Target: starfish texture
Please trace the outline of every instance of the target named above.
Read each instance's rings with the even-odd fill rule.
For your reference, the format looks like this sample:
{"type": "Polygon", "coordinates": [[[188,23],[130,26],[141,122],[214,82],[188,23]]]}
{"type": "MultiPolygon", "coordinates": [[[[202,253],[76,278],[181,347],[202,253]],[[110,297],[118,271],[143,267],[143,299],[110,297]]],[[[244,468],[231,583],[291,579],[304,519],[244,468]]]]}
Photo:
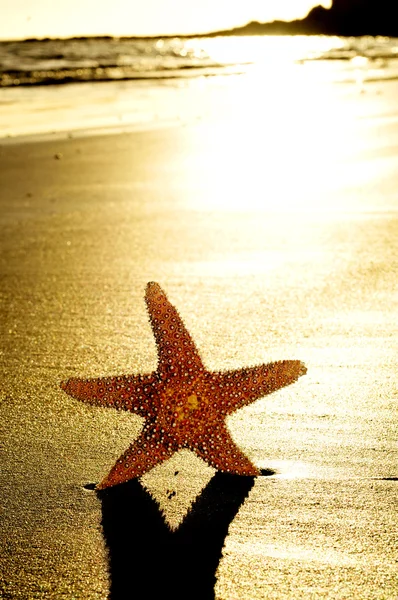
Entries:
{"type": "Polygon", "coordinates": [[[73,378],[61,383],[61,388],[71,396],[89,404],[127,410],[146,418],[142,432],[118,460],[108,475],[96,488],[103,489],[140,476],[167,459],[182,448],[188,448],[217,470],[242,475],[259,476],[259,471],[234,443],[225,423],[225,418],[236,410],[280,388],[290,384],[306,373],[306,367],[299,360],[286,360],[232,371],[210,372],[205,369],[196,347],[175,307],[171,305],[165,293],[157,283],[149,282],[146,288],[146,302],[158,352],[158,366],[155,372],[145,375],[130,375],[92,379],[73,378]]]}

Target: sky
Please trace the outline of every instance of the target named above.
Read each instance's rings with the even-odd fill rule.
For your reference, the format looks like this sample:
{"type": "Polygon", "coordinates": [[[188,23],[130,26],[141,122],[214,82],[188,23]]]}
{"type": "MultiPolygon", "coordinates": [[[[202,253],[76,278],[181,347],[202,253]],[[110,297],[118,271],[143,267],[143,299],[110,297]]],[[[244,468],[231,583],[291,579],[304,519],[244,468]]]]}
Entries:
{"type": "Polygon", "coordinates": [[[84,35],[144,35],[198,33],[239,26],[253,20],[265,22],[277,19],[288,20],[304,17],[315,4],[323,4],[326,8],[331,5],[331,0],[320,0],[316,2],[309,0],[10,0],[0,0],[0,39],[16,39],[42,37],[64,37],[84,35]]]}

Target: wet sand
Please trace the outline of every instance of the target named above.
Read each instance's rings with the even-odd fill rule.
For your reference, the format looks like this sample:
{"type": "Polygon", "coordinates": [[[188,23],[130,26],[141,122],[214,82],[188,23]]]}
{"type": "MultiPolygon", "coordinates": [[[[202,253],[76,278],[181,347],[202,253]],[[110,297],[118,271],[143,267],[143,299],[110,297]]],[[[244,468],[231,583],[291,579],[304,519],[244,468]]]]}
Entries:
{"type": "Polygon", "coordinates": [[[396,536],[397,460],[396,435],[398,196],[397,114],[392,102],[379,108],[392,89],[384,85],[381,95],[358,97],[358,106],[369,103],[365,116],[359,114],[350,131],[340,131],[341,146],[328,153],[328,138],[311,129],[305,157],[297,154],[304,141],[273,132],[272,140],[239,124],[210,123],[141,132],[0,145],[2,347],[1,352],[1,592],[4,598],[68,598],[95,599],[132,597],[141,581],[150,597],[156,597],[163,580],[165,593],[178,597],[256,600],[260,598],[395,598],[398,592],[396,536]],[[257,465],[275,470],[274,475],[243,479],[219,474],[185,452],[138,480],[97,495],[90,484],[100,481],[141,428],[140,417],[84,406],[63,393],[58,384],[68,377],[150,372],[156,365],[155,347],[144,304],[145,283],[158,280],[178,308],[209,369],[236,368],[278,359],[301,359],[309,372],[296,383],[241,410],[227,421],[234,438],[257,465]]]}

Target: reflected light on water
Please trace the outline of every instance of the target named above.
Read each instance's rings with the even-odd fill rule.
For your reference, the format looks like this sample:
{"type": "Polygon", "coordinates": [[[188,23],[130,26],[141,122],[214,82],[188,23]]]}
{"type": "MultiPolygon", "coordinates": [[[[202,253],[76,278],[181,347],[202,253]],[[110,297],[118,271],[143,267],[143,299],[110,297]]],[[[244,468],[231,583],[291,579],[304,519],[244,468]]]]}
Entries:
{"type": "MultiPolygon", "coordinates": [[[[343,48],[344,44],[343,40],[334,36],[263,36],[237,36],[209,38],[206,42],[206,51],[217,62],[226,64],[237,63],[263,65],[268,65],[273,68],[285,63],[290,63],[305,59],[314,59],[333,49],[343,48]]],[[[202,40],[190,40],[186,43],[191,52],[198,52],[203,46],[202,40]]]]}
{"type": "MultiPolygon", "coordinates": [[[[221,61],[256,58],[246,69],[246,75],[227,78],[217,84],[212,83],[215,91],[211,99],[211,126],[202,132],[207,143],[199,164],[188,170],[187,177],[197,177],[197,187],[207,190],[200,198],[201,208],[211,208],[216,210],[246,212],[252,210],[298,213],[315,212],[329,214],[345,208],[345,199],[340,199],[335,192],[342,188],[347,189],[353,180],[365,183],[371,175],[365,170],[358,174],[354,160],[364,145],[363,112],[366,105],[361,94],[362,78],[356,74],[357,84],[344,85],[325,80],[325,63],[320,70],[316,60],[311,64],[300,61],[298,57],[314,58],[343,43],[339,38],[268,38],[254,38],[231,38],[228,45],[224,39],[210,40],[212,57],[221,61]]],[[[351,68],[356,70],[364,63],[357,57],[351,68]]]]}

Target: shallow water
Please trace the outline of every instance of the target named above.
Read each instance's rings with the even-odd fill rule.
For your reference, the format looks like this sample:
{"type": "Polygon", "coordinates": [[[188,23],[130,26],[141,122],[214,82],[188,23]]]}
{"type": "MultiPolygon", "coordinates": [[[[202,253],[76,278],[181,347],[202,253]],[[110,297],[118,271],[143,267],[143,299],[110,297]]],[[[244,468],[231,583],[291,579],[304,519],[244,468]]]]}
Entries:
{"type": "Polygon", "coordinates": [[[206,38],[105,38],[53,39],[6,42],[0,42],[0,86],[9,87],[29,85],[58,84],[83,81],[100,81],[148,78],[193,77],[212,74],[221,75],[236,71],[246,72],[253,68],[261,68],[265,75],[293,64],[306,65],[314,62],[333,63],[338,66],[331,72],[338,80],[352,76],[353,71],[363,71],[364,76],[391,77],[397,67],[398,40],[394,38],[379,37],[341,38],[334,36],[226,36],[206,38]]]}
{"type": "Polygon", "coordinates": [[[0,73],[3,83],[0,93],[0,137],[53,132],[68,132],[105,126],[116,128],[157,126],[161,123],[187,122],[233,115],[239,120],[245,107],[256,118],[272,118],[277,96],[277,105],[284,96],[292,102],[310,103],[312,95],[321,96],[320,105],[327,96],[347,93],[333,88],[353,88],[359,92],[366,91],[371,82],[396,79],[398,74],[397,40],[388,38],[343,38],[319,36],[276,37],[272,36],[180,40],[57,40],[22,42],[0,42],[0,73]]]}

